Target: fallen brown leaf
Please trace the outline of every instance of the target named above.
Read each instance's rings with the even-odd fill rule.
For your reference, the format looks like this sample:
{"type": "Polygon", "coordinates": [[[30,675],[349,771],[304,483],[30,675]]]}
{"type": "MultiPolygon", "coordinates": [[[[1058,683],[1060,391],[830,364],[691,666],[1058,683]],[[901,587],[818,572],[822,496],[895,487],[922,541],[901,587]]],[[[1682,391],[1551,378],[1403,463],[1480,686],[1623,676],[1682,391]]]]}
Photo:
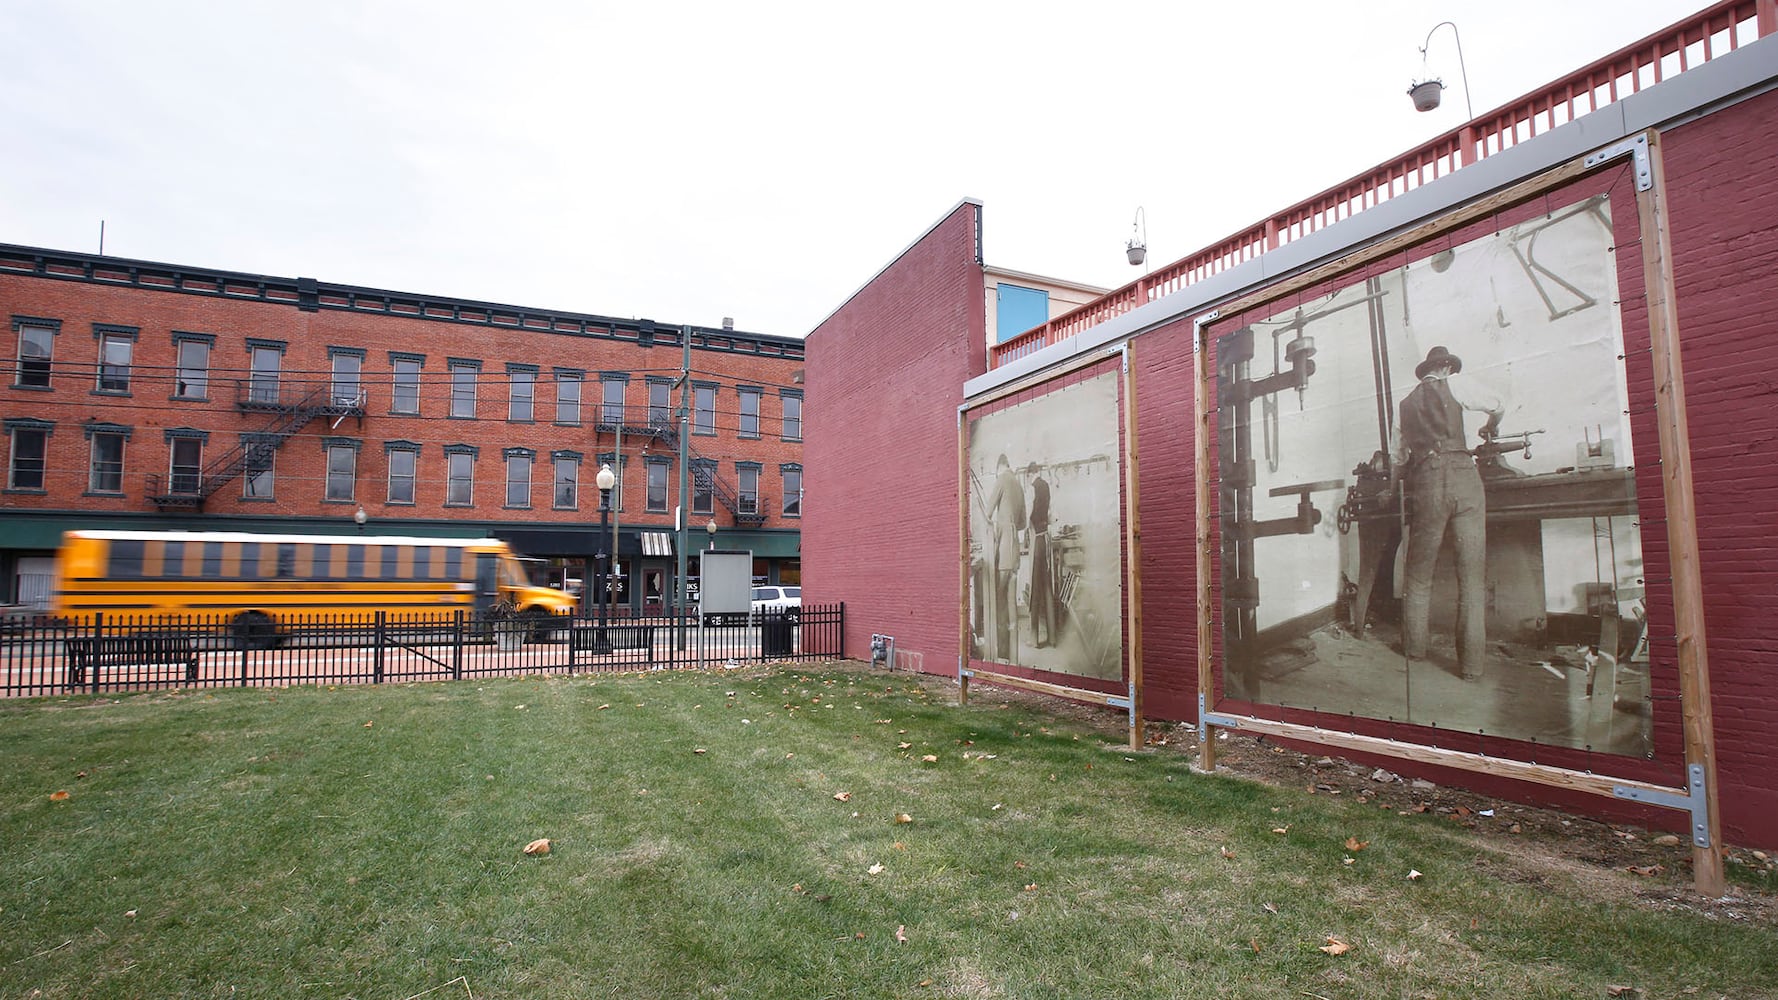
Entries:
{"type": "Polygon", "coordinates": [[[1226,859],[1231,859],[1235,857],[1235,852],[1227,847],[1223,846],[1219,848],[1221,856],[1226,859]]]}
{"type": "Polygon", "coordinates": [[[1639,992],[1636,987],[1628,985],[1610,985],[1606,989],[1609,996],[1613,997],[1636,996],[1639,992]]]}
{"type": "Polygon", "coordinates": [[[368,721],[363,724],[363,728],[372,728],[374,724],[374,721],[368,721]]]}
{"type": "Polygon", "coordinates": [[[1024,884],[1024,891],[1030,892],[1035,891],[1039,886],[1035,883],[1024,884]]]}
{"type": "Polygon", "coordinates": [[[1261,948],[1256,938],[1250,939],[1250,945],[1254,953],[1257,954],[1261,952],[1261,948]]]}
{"type": "Polygon", "coordinates": [[[1355,852],[1361,851],[1368,846],[1368,841],[1360,841],[1353,837],[1349,837],[1345,842],[1344,846],[1348,850],[1355,852]]]}
{"type": "Polygon", "coordinates": [[[1271,833],[1279,835],[1287,835],[1289,827],[1287,824],[1286,826],[1271,828],[1271,833]]]}
{"type": "Polygon", "coordinates": [[[1663,866],[1656,864],[1647,866],[1630,866],[1626,869],[1635,874],[1646,877],[1650,877],[1660,873],[1664,870],[1663,866]]]}
{"type": "Polygon", "coordinates": [[[611,708],[610,704],[602,704],[596,709],[599,711],[607,710],[611,708]]]}
{"type": "Polygon", "coordinates": [[[707,753],[707,750],[704,748],[695,748],[693,752],[697,755],[703,755],[707,753]]]}
{"type": "Polygon", "coordinates": [[[919,987],[929,987],[932,983],[932,979],[921,979],[916,985],[919,987]]]}
{"type": "Polygon", "coordinates": [[[1332,956],[1337,956],[1343,954],[1349,950],[1351,946],[1347,943],[1331,935],[1327,937],[1327,944],[1317,949],[1332,956]]]}
{"type": "Polygon", "coordinates": [[[921,758],[922,762],[929,763],[934,763],[938,761],[938,757],[936,755],[928,754],[921,758]]]}
{"type": "Polygon", "coordinates": [[[70,793],[65,790],[57,790],[49,795],[50,801],[65,801],[70,797],[70,793]]]}
{"type": "Polygon", "coordinates": [[[1424,876],[1422,873],[1417,870],[1411,869],[1410,870],[1406,877],[1409,881],[1416,881],[1424,876]]]}
{"type": "Polygon", "coordinates": [[[844,791],[840,791],[833,795],[833,799],[843,802],[848,802],[851,797],[851,793],[844,791]]]}
{"type": "Polygon", "coordinates": [[[885,870],[885,866],[879,863],[875,863],[867,869],[867,874],[876,875],[881,873],[885,870]]]}
{"type": "Polygon", "coordinates": [[[1279,912],[1276,906],[1270,902],[1262,903],[1262,908],[1267,912],[1275,915],[1279,912]]]}
{"type": "Polygon", "coordinates": [[[911,743],[904,741],[897,744],[897,749],[904,750],[911,748],[911,743]]]}
{"type": "Polygon", "coordinates": [[[895,823],[900,824],[908,824],[913,822],[911,815],[904,813],[897,813],[894,818],[895,823]]]}
{"type": "Polygon", "coordinates": [[[523,853],[527,855],[546,855],[550,853],[551,849],[551,841],[547,838],[539,838],[526,845],[523,849],[523,853]]]}
{"type": "Polygon", "coordinates": [[[898,925],[894,934],[895,940],[899,943],[906,943],[908,939],[905,932],[905,925],[898,925]]]}

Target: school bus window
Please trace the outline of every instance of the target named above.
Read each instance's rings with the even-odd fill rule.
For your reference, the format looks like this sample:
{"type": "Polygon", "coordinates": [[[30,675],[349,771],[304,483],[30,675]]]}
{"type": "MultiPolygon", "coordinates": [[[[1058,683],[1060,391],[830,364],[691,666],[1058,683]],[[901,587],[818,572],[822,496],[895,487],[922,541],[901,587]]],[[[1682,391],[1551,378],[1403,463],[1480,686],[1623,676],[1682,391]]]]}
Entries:
{"type": "Polygon", "coordinates": [[[224,545],[220,542],[207,542],[203,544],[202,557],[202,567],[201,576],[207,579],[217,579],[223,577],[223,557],[224,545]]]}
{"type": "Polygon", "coordinates": [[[293,543],[278,543],[276,575],[278,579],[287,579],[294,578],[296,574],[297,552],[297,546],[293,543]]]}
{"type": "Polygon", "coordinates": [[[431,578],[431,572],[430,565],[432,557],[432,546],[417,546],[414,551],[413,556],[412,579],[419,580],[426,580],[431,578]]]}
{"type": "Polygon", "coordinates": [[[444,561],[445,569],[444,579],[457,579],[461,577],[462,571],[462,550],[457,548],[450,548],[445,550],[445,557],[444,561]]]}
{"type": "Polygon", "coordinates": [[[365,578],[365,545],[352,545],[348,547],[347,560],[347,578],[354,580],[361,580],[365,578]]]}
{"type": "Polygon", "coordinates": [[[140,579],[143,574],[144,551],[145,543],[140,540],[115,540],[110,544],[108,576],[121,579],[140,579]]]}

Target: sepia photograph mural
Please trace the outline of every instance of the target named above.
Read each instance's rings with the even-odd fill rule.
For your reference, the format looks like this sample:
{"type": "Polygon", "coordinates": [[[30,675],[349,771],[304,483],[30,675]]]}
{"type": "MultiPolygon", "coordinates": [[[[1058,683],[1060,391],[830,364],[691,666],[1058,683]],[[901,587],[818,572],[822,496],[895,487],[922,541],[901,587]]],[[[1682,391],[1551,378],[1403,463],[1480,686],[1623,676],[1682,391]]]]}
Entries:
{"type": "Polygon", "coordinates": [[[968,432],[969,571],[971,658],[1111,681],[1122,677],[1120,490],[1118,376],[1106,373],[972,420],[968,432]]]}
{"type": "Polygon", "coordinates": [[[1610,200],[1602,194],[1298,304],[1216,339],[1224,695],[1232,698],[1629,755],[1651,753],[1651,711],[1643,581],[1610,200]]]}

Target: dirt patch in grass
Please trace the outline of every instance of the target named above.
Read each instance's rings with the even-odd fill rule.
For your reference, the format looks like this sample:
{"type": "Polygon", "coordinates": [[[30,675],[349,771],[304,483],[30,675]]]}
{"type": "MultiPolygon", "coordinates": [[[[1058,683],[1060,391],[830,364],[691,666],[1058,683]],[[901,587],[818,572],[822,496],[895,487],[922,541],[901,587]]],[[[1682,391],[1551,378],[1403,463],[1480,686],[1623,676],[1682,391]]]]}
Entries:
{"type": "MultiPolygon", "coordinates": [[[[1725,854],[1732,885],[1721,898],[1706,898],[1693,891],[1689,841],[1665,831],[1605,822],[1404,777],[1337,756],[1300,752],[1259,737],[1223,732],[1218,740],[1218,771],[1309,795],[1337,797],[1399,812],[1429,813],[1469,832],[1490,850],[1474,861],[1504,881],[1540,885],[1562,880],[1580,885],[1587,896],[1635,900],[1650,907],[1694,912],[1718,919],[1778,926],[1778,856],[1732,846],[1725,854]]],[[[1114,710],[1018,690],[977,684],[971,691],[971,704],[1031,707],[1068,719],[1113,741],[1127,737],[1127,715],[1114,710]]],[[[1196,728],[1186,723],[1150,722],[1144,729],[1149,750],[1198,756],[1196,728]]],[[[930,683],[955,689],[950,679],[931,676],[930,683]]]]}

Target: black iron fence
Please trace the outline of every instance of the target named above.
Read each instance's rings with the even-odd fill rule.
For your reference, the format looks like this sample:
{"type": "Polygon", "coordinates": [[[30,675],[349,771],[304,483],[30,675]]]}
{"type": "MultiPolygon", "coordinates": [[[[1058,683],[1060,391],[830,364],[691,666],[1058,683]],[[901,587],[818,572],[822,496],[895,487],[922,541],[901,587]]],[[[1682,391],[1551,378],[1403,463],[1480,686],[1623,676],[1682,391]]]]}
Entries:
{"type": "Polygon", "coordinates": [[[170,687],[281,686],[301,684],[368,684],[520,674],[617,672],[694,668],[711,665],[817,660],[841,657],[844,637],[844,604],[735,615],[627,617],[603,623],[586,615],[506,618],[461,612],[289,617],[270,632],[227,616],[100,616],[81,628],[45,620],[7,622],[0,634],[0,696],[37,696],[143,690],[170,687]]]}

